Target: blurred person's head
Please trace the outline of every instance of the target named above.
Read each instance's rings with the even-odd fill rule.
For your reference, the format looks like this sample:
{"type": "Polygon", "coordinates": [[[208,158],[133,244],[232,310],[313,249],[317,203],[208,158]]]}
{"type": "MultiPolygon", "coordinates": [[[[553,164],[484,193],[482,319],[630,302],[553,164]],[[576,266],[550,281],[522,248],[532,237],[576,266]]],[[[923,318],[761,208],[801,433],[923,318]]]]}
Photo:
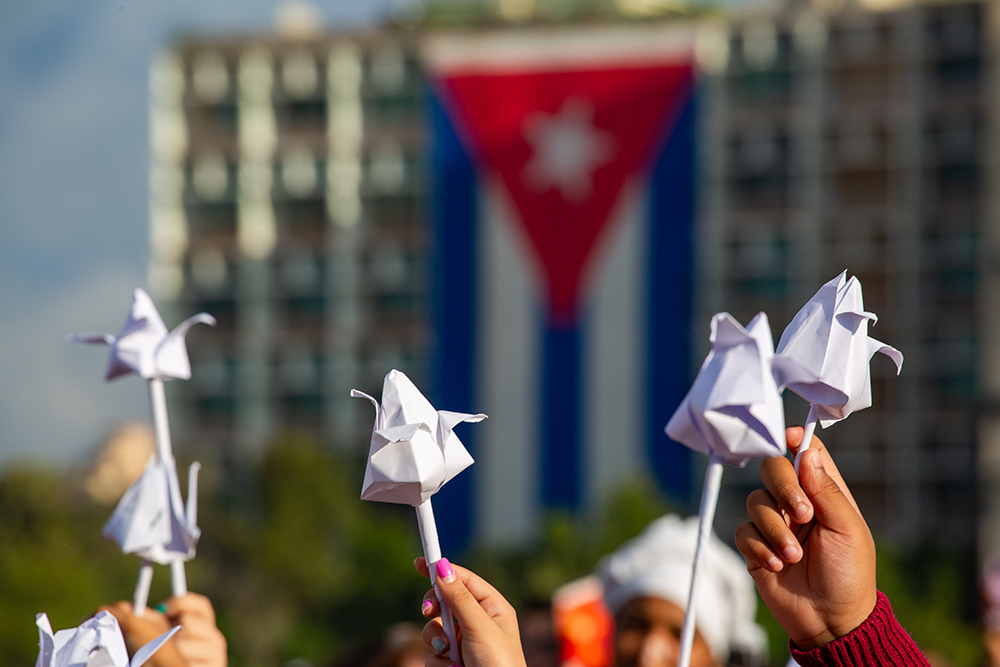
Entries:
{"type": "Polygon", "coordinates": [[[343,651],[334,661],[330,667],[423,667],[427,658],[431,655],[430,650],[421,637],[420,630],[416,625],[406,622],[400,622],[388,628],[376,638],[356,642],[343,651]]]}
{"type": "Polygon", "coordinates": [[[551,602],[544,600],[531,600],[523,605],[518,615],[518,622],[522,647],[527,667],[558,667],[560,662],[559,648],[556,636],[551,602]]]}
{"type": "MultiPolygon", "coordinates": [[[[599,567],[608,608],[615,616],[615,658],[617,667],[671,667],[677,663],[698,528],[698,516],[684,520],[672,514],[653,522],[637,537],[603,560],[599,567]]],[[[712,533],[700,563],[695,624],[696,629],[690,667],[708,667],[729,662],[732,653],[745,658],[761,655],[765,651],[766,634],[755,622],[756,598],[753,582],[742,559],[712,533]]]]}

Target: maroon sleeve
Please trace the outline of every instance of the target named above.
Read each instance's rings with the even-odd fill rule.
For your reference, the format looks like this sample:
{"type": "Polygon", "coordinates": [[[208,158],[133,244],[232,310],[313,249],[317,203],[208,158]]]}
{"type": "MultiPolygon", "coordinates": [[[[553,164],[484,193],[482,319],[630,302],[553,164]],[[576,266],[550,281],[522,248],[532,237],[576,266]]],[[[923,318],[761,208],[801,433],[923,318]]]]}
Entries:
{"type": "Polygon", "coordinates": [[[823,646],[807,651],[800,651],[790,640],[789,645],[792,658],[803,667],[930,667],[929,663],[909,634],[900,626],[893,613],[888,598],[878,590],[876,606],[868,618],[849,634],[823,646]]]}

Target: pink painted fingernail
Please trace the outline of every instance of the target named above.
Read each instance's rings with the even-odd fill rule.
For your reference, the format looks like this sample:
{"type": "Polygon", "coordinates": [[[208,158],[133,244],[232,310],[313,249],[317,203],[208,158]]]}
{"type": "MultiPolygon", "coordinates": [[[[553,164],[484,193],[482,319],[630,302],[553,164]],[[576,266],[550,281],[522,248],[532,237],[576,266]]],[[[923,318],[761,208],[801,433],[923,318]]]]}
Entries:
{"type": "Polygon", "coordinates": [[[428,616],[433,606],[432,600],[425,600],[421,607],[421,611],[423,615],[428,616]]]}
{"type": "Polygon", "coordinates": [[[445,583],[450,583],[454,581],[456,577],[455,576],[454,571],[449,561],[445,558],[441,558],[435,565],[438,577],[445,583]]]}

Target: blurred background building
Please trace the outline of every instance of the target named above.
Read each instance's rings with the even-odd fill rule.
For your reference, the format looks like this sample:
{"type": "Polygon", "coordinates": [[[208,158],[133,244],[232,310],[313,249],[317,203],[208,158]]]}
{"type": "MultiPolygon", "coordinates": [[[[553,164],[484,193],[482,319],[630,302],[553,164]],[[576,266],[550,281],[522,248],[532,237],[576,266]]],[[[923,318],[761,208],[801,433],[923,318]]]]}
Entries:
{"type": "MultiPolygon", "coordinates": [[[[1000,423],[993,415],[999,390],[1000,321],[990,303],[998,292],[991,221],[997,213],[990,119],[995,113],[989,3],[957,2],[873,8],[828,2],[687,21],[698,63],[698,208],[694,228],[693,374],[706,350],[710,315],[725,309],[745,323],[760,309],[768,313],[775,335],[820,285],[846,269],[863,283],[867,308],[881,317],[871,334],[903,351],[907,360],[899,378],[883,358],[872,362],[874,406],[819,435],[829,443],[874,531],[900,544],[937,543],[991,552],[1000,547],[1000,461],[1000,423]]],[[[432,320],[427,115],[420,29],[389,28],[365,33],[314,34],[301,24],[289,34],[183,38],[154,65],[151,77],[151,282],[169,323],[203,309],[220,320],[192,346],[193,380],[170,389],[177,441],[197,450],[220,449],[231,463],[256,456],[268,439],[290,428],[318,434],[332,446],[363,453],[370,429],[370,405],[346,398],[352,386],[377,394],[383,373],[394,366],[431,387],[432,320]]],[[[564,24],[573,16],[544,13],[550,2],[430,6],[424,27],[503,32],[497,22],[564,24]]],[[[675,9],[655,2],[584,6],[586,19],[636,28],[677,17],[675,9]]],[[[758,484],[754,468],[727,473],[716,530],[728,536],[743,517],[746,492],[758,484]]],[[[804,421],[806,404],[790,398],[788,422],[804,421]]],[[[697,498],[674,498],[692,511],[697,498]]]]}
{"type": "MultiPolygon", "coordinates": [[[[720,44],[703,77],[702,206],[698,229],[700,314],[695,327],[723,308],[745,321],[761,309],[770,315],[776,334],[818,286],[846,268],[864,285],[865,306],[881,318],[870,334],[903,350],[907,360],[899,378],[889,363],[872,360],[874,406],[819,434],[829,445],[875,533],[900,544],[974,545],[980,525],[986,553],[996,548],[996,513],[981,514],[977,470],[977,430],[989,405],[990,351],[996,337],[989,302],[994,271],[987,249],[991,216],[990,118],[994,107],[988,31],[990,4],[962,2],[898,7],[878,12],[850,6],[824,17],[804,7],[773,15],[744,17],[729,24],[725,45],[720,44]]],[[[724,534],[743,520],[742,500],[757,479],[747,470],[744,484],[729,485],[724,534]]],[[[807,408],[801,401],[788,400],[788,423],[802,423],[807,408]]],[[[990,449],[980,440],[982,459],[990,449]]]]}
{"type": "Polygon", "coordinates": [[[191,349],[194,381],[175,393],[170,411],[182,440],[200,451],[222,451],[231,463],[258,456],[268,441],[285,430],[305,431],[337,446],[357,450],[370,434],[370,406],[348,399],[350,388],[359,387],[378,395],[384,369],[396,367],[423,381],[427,340],[427,247],[423,202],[421,86],[411,38],[391,33],[320,35],[302,27],[279,35],[184,39],[154,65],[151,77],[152,132],[150,285],[177,313],[202,310],[215,314],[220,324],[191,349]]]}

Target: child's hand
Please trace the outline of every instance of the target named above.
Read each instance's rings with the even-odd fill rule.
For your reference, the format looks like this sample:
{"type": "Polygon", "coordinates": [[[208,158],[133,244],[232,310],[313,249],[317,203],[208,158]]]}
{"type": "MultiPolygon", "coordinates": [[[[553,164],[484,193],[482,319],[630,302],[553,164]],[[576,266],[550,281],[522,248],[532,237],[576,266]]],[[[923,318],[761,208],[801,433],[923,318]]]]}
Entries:
{"type": "MultiPolygon", "coordinates": [[[[748,569],[765,603],[796,645],[805,651],[828,643],[851,632],[869,617],[876,604],[875,547],[871,534],[855,502],[827,450],[818,438],[814,438],[800,465],[801,478],[797,477],[791,462],[783,457],[766,459],[761,466],[761,476],[766,488],[752,492],[746,501],[750,521],[740,525],[735,542],[747,561],[748,569]]],[[[801,442],[803,431],[799,426],[785,431],[789,448],[794,454],[801,442]]]]}
{"type": "MultiPolygon", "coordinates": [[[[450,608],[458,628],[457,636],[460,644],[462,664],[466,667],[526,667],[521,646],[516,616],[513,608],[495,588],[467,569],[450,565],[445,558],[437,563],[437,582],[443,598],[450,608]]],[[[428,622],[423,631],[423,638],[435,654],[426,659],[426,667],[449,667],[453,664],[448,658],[448,642],[439,617],[428,622]]],[[[439,605],[433,588],[425,596],[421,609],[424,616],[433,617],[439,615],[439,605]]],[[[430,576],[423,557],[416,559],[415,566],[422,575],[430,576]]]]}

